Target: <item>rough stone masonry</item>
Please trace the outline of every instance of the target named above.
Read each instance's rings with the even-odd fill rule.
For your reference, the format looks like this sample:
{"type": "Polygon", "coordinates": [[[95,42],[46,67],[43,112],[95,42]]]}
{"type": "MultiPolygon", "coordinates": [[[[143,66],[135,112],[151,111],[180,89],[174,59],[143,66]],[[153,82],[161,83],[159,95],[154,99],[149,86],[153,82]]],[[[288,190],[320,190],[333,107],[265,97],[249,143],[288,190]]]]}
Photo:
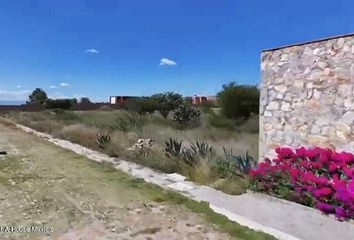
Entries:
{"type": "Polygon", "coordinates": [[[262,76],[260,100],[260,159],[274,156],[274,149],[278,146],[288,146],[292,147],[305,146],[314,146],[329,147],[337,150],[354,152],[354,33],[310,42],[263,51],[261,57],[261,68],[262,76]]]}

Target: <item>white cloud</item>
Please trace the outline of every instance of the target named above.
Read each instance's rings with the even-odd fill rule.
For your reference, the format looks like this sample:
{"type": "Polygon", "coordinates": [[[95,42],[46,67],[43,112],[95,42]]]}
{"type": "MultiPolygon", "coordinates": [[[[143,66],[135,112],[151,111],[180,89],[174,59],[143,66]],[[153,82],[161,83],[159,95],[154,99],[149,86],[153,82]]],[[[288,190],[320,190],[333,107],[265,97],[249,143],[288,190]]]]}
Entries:
{"type": "Polygon", "coordinates": [[[49,94],[49,98],[56,99],[68,99],[77,98],[78,100],[82,97],[85,97],[85,95],[81,94],[76,94],[69,96],[71,95],[67,95],[59,92],[56,92],[54,93],[50,95],[49,94]]]}
{"type": "Polygon", "coordinates": [[[53,89],[57,89],[58,87],[54,85],[51,85],[50,88],[53,89]]]}
{"type": "Polygon", "coordinates": [[[66,87],[70,86],[70,84],[63,82],[61,83],[60,84],[61,87],[66,87]]]}
{"type": "Polygon", "coordinates": [[[22,88],[22,85],[17,85],[16,88],[22,88]]]}
{"type": "Polygon", "coordinates": [[[160,64],[158,65],[164,66],[162,65],[174,66],[178,64],[174,61],[167,58],[161,58],[160,60],[160,64]]]}
{"type": "Polygon", "coordinates": [[[93,48],[91,49],[86,49],[85,51],[86,53],[95,54],[99,53],[99,51],[93,48]]]}
{"type": "Polygon", "coordinates": [[[4,90],[0,89],[0,100],[23,100],[27,99],[29,95],[32,92],[29,90],[17,90],[19,91],[4,90]]]}

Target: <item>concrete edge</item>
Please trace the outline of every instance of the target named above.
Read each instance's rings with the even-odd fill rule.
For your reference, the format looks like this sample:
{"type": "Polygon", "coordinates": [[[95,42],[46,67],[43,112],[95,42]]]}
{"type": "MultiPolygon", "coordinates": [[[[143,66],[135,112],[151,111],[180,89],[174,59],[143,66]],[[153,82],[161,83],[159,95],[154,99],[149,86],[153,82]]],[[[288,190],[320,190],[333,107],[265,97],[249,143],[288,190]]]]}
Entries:
{"type": "Polygon", "coordinates": [[[240,225],[249,227],[249,228],[257,231],[261,231],[268,234],[273,236],[279,239],[286,240],[302,240],[300,239],[273,228],[267,227],[263,225],[236,214],[221,208],[219,208],[210,204],[210,208],[215,212],[221,214],[225,216],[230,220],[234,221],[240,224],[240,225]]]}
{"type": "MultiPolygon", "coordinates": [[[[187,197],[197,201],[205,201],[202,199],[197,199],[183,190],[189,190],[194,188],[194,183],[183,180],[186,177],[176,173],[170,174],[161,173],[141,165],[123,160],[119,160],[118,164],[114,162],[112,158],[104,154],[87,148],[78,144],[72,143],[69,141],[55,138],[48,134],[39,132],[28,127],[16,123],[16,128],[27,133],[41,138],[56,145],[88,158],[95,161],[100,162],[106,161],[115,164],[115,168],[135,177],[143,178],[147,182],[157,185],[165,189],[176,191],[187,197]],[[164,175],[163,177],[169,178],[169,174],[172,180],[176,181],[175,183],[165,184],[161,183],[159,179],[154,179],[157,181],[152,181],[153,176],[141,176],[134,167],[138,166],[143,172],[143,169],[148,169],[152,172],[159,175],[164,175]],[[81,147],[83,151],[79,152],[74,150],[73,146],[81,147]],[[181,188],[181,184],[186,186],[188,188],[186,189],[181,188]],[[66,143],[65,146],[59,142],[66,143]],[[129,169],[125,166],[132,166],[129,169]],[[119,164],[120,161],[123,164],[119,164]]],[[[260,231],[273,236],[281,240],[302,240],[293,236],[273,228],[268,227],[236,214],[221,208],[214,206],[208,202],[211,209],[215,212],[225,216],[230,220],[256,231],[260,231]]],[[[222,193],[227,195],[226,193],[222,193]]]]}
{"type": "Polygon", "coordinates": [[[319,38],[314,40],[298,42],[298,43],[284,45],[282,46],[265,49],[261,50],[262,53],[265,52],[280,50],[281,49],[293,47],[305,45],[319,42],[332,40],[335,39],[350,37],[354,36],[354,31],[353,33],[349,33],[345,34],[336,35],[328,37],[319,38]]]}

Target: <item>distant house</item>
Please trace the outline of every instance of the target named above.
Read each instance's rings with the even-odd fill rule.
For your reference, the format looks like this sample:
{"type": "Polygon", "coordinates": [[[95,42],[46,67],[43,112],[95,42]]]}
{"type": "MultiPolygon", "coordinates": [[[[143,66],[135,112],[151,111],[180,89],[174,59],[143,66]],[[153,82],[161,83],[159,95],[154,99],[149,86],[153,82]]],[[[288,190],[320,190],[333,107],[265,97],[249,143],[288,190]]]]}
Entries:
{"type": "Polygon", "coordinates": [[[192,103],[195,105],[197,105],[208,102],[216,103],[217,101],[217,100],[216,96],[207,96],[199,95],[196,95],[192,96],[192,103]]]}
{"type": "MultiPolygon", "coordinates": [[[[197,95],[195,95],[191,97],[192,101],[192,104],[197,105],[208,102],[215,103],[217,102],[217,100],[216,96],[197,95]]],[[[136,96],[110,96],[109,99],[109,103],[112,104],[119,104],[124,102],[129,99],[138,98],[140,98],[136,96]]]]}
{"type": "Polygon", "coordinates": [[[133,96],[110,96],[109,101],[110,104],[116,104],[123,103],[125,101],[129,99],[137,98],[139,97],[133,96]]]}

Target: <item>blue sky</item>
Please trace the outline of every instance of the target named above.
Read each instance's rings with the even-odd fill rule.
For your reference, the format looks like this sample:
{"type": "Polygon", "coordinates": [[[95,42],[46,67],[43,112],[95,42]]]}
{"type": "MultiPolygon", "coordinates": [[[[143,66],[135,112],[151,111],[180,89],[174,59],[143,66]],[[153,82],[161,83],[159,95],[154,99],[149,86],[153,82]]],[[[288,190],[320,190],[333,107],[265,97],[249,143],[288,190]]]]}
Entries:
{"type": "Polygon", "coordinates": [[[41,86],[51,97],[72,97],[87,96],[97,101],[106,101],[110,95],[146,95],[163,91],[176,91],[184,95],[201,94],[214,94],[220,90],[222,84],[231,81],[242,83],[258,84],[260,80],[259,60],[262,49],[340,34],[354,32],[354,1],[350,0],[255,0],[149,0],[85,0],[12,0],[0,1],[0,100],[11,100],[26,99],[29,91],[41,86]]]}

